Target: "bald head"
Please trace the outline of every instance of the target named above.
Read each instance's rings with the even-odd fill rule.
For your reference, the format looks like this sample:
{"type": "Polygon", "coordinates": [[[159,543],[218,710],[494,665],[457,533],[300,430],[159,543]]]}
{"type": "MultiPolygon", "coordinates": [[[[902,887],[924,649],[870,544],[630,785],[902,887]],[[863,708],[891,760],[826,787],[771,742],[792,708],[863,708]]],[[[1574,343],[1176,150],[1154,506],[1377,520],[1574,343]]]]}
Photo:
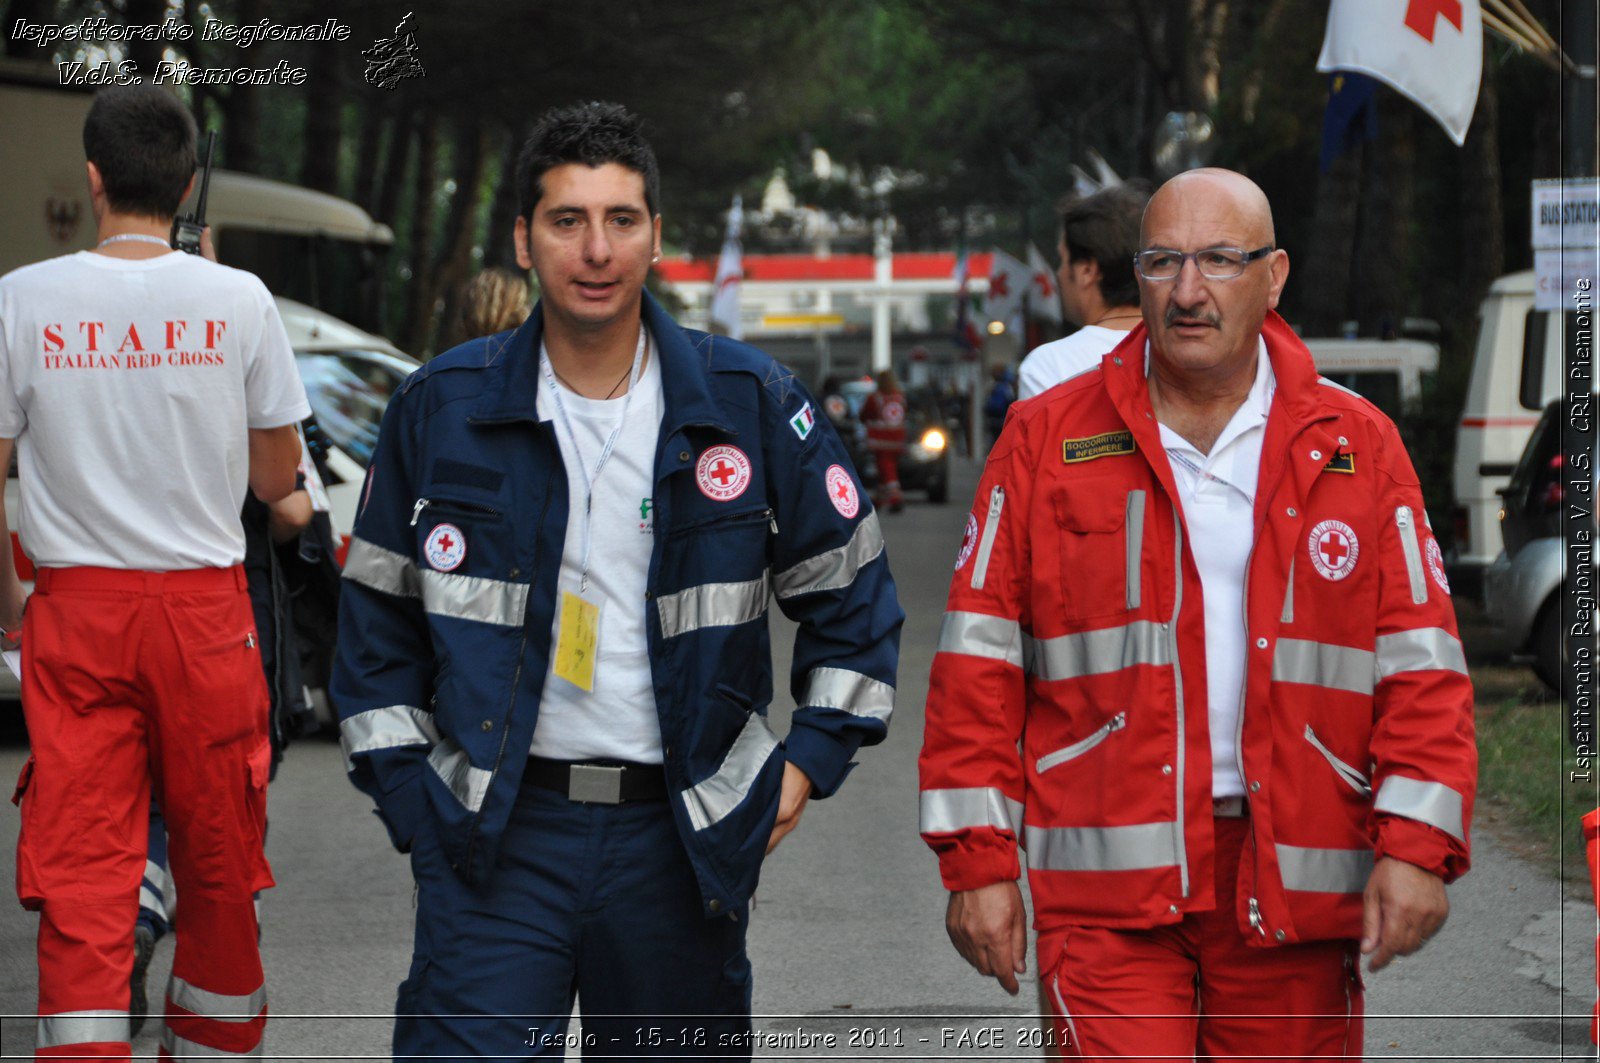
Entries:
{"type": "Polygon", "coordinates": [[[1270,204],[1265,194],[1254,181],[1237,172],[1219,168],[1201,168],[1182,173],[1170,179],[1157,190],[1147,205],[1141,227],[1141,241],[1148,247],[1152,215],[1160,222],[1168,212],[1201,212],[1213,216],[1232,216],[1241,234],[1247,237],[1249,247],[1276,244],[1270,204]]]}
{"type": "Polygon", "coordinates": [[[1187,380],[1209,388],[1218,380],[1249,385],[1253,375],[1258,339],[1266,314],[1276,307],[1288,275],[1288,255],[1276,248],[1270,206],[1264,192],[1246,176],[1222,169],[1199,169],[1176,176],[1157,190],[1145,210],[1141,227],[1141,251],[1165,250],[1167,263],[1181,256],[1178,275],[1153,280],[1140,273],[1140,308],[1149,332],[1156,367],[1173,381],[1187,380]],[[1199,252],[1226,249],[1245,262],[1238,274],[1205,275],[1218,272],[1214,265],[1203,265],[1199,252]]]}

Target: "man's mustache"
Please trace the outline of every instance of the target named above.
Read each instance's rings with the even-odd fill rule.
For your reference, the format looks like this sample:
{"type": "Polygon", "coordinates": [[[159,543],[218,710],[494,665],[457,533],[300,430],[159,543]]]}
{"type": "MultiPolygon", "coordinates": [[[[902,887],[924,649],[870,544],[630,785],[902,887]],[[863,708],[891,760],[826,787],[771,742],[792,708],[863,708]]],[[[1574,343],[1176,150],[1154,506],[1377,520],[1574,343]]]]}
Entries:
{"type": "Polygon", "coordinates": [[[1180,319],[1184,319],[1190,323],[1203,323],[1212,327],[1220,327],[1220,315],[1212,313],[1202,313],[1190,312],[1175,306],[1169,306],[1163,316],[1164,327],[1171,327],[1180,319]]]}

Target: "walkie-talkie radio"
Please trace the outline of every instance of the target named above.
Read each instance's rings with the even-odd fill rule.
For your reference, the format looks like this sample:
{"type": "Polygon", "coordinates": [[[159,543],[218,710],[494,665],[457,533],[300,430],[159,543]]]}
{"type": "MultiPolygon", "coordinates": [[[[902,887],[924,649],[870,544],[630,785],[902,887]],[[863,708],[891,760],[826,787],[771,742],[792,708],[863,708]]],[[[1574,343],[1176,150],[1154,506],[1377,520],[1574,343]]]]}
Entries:
{"type": "Polygon", "coordinates": [[[207,146],[201,174],[201,181],[195,209],[192,213],[175,218],[170,242],[175,249],[197,255],[201,253],[201,238],[205,228],[205,219],[208,189],[215,143],[215,131],[207,133],[207,146]]]}

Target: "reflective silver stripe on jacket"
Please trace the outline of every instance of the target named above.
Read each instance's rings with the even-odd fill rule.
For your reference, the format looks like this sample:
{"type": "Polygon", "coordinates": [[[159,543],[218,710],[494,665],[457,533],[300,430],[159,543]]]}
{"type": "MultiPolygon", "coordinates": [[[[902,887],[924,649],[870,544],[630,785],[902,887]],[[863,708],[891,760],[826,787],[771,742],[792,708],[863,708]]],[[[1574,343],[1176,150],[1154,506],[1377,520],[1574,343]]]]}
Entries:
{"type": "Polygon", "coordinates": [[[429,753],[428,762],[458,802],[474,814],[480,811],[491,779],[491,772],[472,765],[464,749],[453,739],[445,737],[429,753]]]}
{"type": "Polygon", "coordinates": [[[1375,686],[1375,654],[1371,651],[1301,639],[1280,638],[1275,646],[1272,676],[1273,681],[1313,685],[1360,694],[1371,694],[1375,686]]]}
{"type": "Polygon", "coordinates": [[[1378,678],[1382,680],[1403,672],[1426,670],[1450,670],[1467,676],[1468,672],[1461,643],[1447,631],[1441,628],[1421,628],[1392,634],[1379,636],[1376,641],[1378,678]]]}
{"type": "Polygon", "coordinates": [[[1006,662],[1021,668],[1023,664],[1023,639],[1020,625],[1016,621],[985,614],[960,611],[949,611],[944,614],[936,652],[978,656],[1006,662]]]}
{"type": "Polygon", "coordinates": [[[694,830],[701,831],[721,821],[745,800],[761,771],[778,745],[778,740],[771,730],[765,717],[753,711],[714,775],[680,793],[694,830]]]}
{"type": "Polygon", "coordinates": [[[1280,620],[1281,624],[1291,624],[1294,620],[1294,594],[1295,558],[1291,557],[1283,609],[1280,620]]]}
{"type": "Polygon", "coordinates": [[[167,990],[167,998],[173,1004],[187,1011],[211,1020],[227,1023],[242,1023],[254,1021],[267,1005],[267,998],[264,986],[247,995],[226,995],[198,988],[173,974],[167,990]]]}
{"type": "Polygon", "coordinates": [[[1278,843],[1275,847],[1282,881],[1286,890],[1331,893],[1363,893],[1374,864],[1374,853],[1370,850],[1308,848],[1278,843]]]}
{"type": "Polygon", "coordinates": [[[342,572],[343,577],[384,593],[404,597],[420,597],[421,589],[416,566],[409,557],[378,546],[360,537],[352,536],[342,572]]]}
{"type": "Polygon", "coordinates": [[[430,614],[509,627],[520,627],[523,623],[529,591],[529,584],[422,569],[420,576],[424,608],[430,614]]]}
{"type": "Polygon", "coordinates": [[[345,578],[387,594],[422,599],[425,610],[431,614],[512,627],[522,625],[529,591],[527,584],[418,568],[413,559],[353,536],[343,572],[345,578]]]}
{"type": "Polygon", "coordinates": [[[197,1059],[229,1059],[262,1058],[264,1042],[260,1039],[255,1046],[243,1052],[233,1052],[194,1042],[178,1036],[170,1026],[163,1029],[161,1045],[171,1055],[181,1061],[197,1059]]]}
{"type": "Polygon", "coordinates": [[[1027,671],[1041,680],[1054,681],[1108,673],[1137,665],[1165,666],[1171,662],[1169,638],[1162,624],[1154,621],[1136,621],[1129,624],[1027,642],[1025,657],[1027,671]]]}
{"type": "Polygon", "coordinates": [[[848,543],[800,562],[776,575],[772,583],[777,597],[785,599],[799,595],[848,587],[853,583],[859,570],[878,557],[884,550],[884,540],[875,510],[860,522],[848,543]]]}
{"type": "Polygon", "coordinates": [[[86,1010],[58,1013],[39,1017],[36,1029],[36,1048],[43,1049],[82,1044],[129,1042],[131,1038],[129,1013],[125,1010],[86,1010]]]}
{"type": "Polygon", "coordinates": [[[1140,608],[1142,597],[1142,560],[1146,491],[1133,489],[1127,496],[1125,529],[1126,571],[1126,607],[1131,610],[1140,608]]]}
{"type": "Polygon", "coordinates": [[[1422,781],[1399,775],[1389,775],[1381,785],[1373,805],[1375,811],[1390,813],[1428,824],[1464,842],[1463,803],[1462,795],[1452,788],[1441,783],[1422,781]]]}
{"type": "Polygon", "coordinates": [[[432,715],[414,706],[396,705],[369,710],[344,719],[340,724],[340,744],[344,754],[347,771],[353,770],[352,756],[381,750],[409,746],[432,746],[438,743],[440,736],[432,715]]]}
{"type": "Polygon", "coordinates": [[[1023,807],[1021,803],[1010,798],[997,788],[976,787],[925,790],[920,795],[920,831],[925,834],[946,833],[987,827],[1010,831],[1019,837],[1022,831],[1023,807]]]}
{"type": "Polygon", "coordinates": [[[802,701],[803,706],[838,709],[860,717],[868,717],[888,722],[893,711],[895,688],[861,673],[841,668],[822,667],[814,669],[808,674],[805,692],[802,701]]]}
{"type": "Polygon", "coordinates": [[[1176,822],[1157,822],[1115,827],[1025,827],[1025,844],[1029,869],[1061,871],[1125,871],[1170,867],[1179,864],[1176,822]]]}
{"type": "Polygon", "coordinates": [[[663,638],[671,638],[709,627],[733,626],[760,618],[765,614],[769,591],[770,573],[765,572],[757,579],[743,582],[701,584],[660,598],[657,603],[663,638]]]}

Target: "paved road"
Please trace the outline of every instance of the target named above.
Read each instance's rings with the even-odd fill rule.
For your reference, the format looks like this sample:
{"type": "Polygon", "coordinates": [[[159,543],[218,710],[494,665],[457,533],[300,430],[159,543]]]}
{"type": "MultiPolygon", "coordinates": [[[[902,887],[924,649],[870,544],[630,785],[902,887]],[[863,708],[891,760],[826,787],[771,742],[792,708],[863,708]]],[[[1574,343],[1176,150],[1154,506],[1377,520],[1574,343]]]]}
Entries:
{"type": "MultiPolygon", "coordinates": [[[[837,798],[810,806],[802,826],[768,862],[751,927],[757,1027],[772,1038],[757,1056],[868,1055],[932,1058],[1038,1057],[1025,1046],[1032,1023],[1032,987],[1016,999],[971,972],[949,946],[941,926],[944,901],[933,859],[916,836],[915,760],[922,732],[922,703],[949,573],[976,473],[962,467],[947,507],[916,506],[883,521],[907,613],[898,711],[887,744],[862,753],[860,766],[837,798]],[[973,1047],[974,1030],[1000,1027],[999,1048],[973,1047]],[[814,1042],[829,1033],[839,1042],[831,1049],[814,1042]],[[851,1049],[850,1037],[873,1044],[851,1049]]],[[[273,1012],[267,1046],[274,1059],[384,1058],[394,992],[409,958],[413,892],[404,858],[392,853],[365,799],[345,782],[336,745],[311,740],[293,747],[271,794],[269,854],[281,885],[265,897],[263,945],[273,1012]]],[[[1592,1057],[1585,1018],[1592,997],[1594,911],[1570,901],[1564,913],[1561,889],[1546,872],[1513,858],[1488,829],[1478,831],[1475,870],[1452,891],[1454,911],[1447,929],[1423,952],[1369,979],[1367,1053],[1373,1057],[1512,1060],[1592,1057]]],[[[0,1055],[26,1055],[31,1048],[34,999],[33,915],[0,903],[0,1014],[0,1055]]],[[[9,894],[18,817],[0,805],[0,875],[9,894]]],[[[0,781],[15,779],[26,751],[16,739],[0,747],[0,781]]],[[[171,952],[164,945],[150,976],[157,1000],[171,952]]],[[[147,1028],[134,1052],[154,1055],[156,1032],[147,1028]]]]}

